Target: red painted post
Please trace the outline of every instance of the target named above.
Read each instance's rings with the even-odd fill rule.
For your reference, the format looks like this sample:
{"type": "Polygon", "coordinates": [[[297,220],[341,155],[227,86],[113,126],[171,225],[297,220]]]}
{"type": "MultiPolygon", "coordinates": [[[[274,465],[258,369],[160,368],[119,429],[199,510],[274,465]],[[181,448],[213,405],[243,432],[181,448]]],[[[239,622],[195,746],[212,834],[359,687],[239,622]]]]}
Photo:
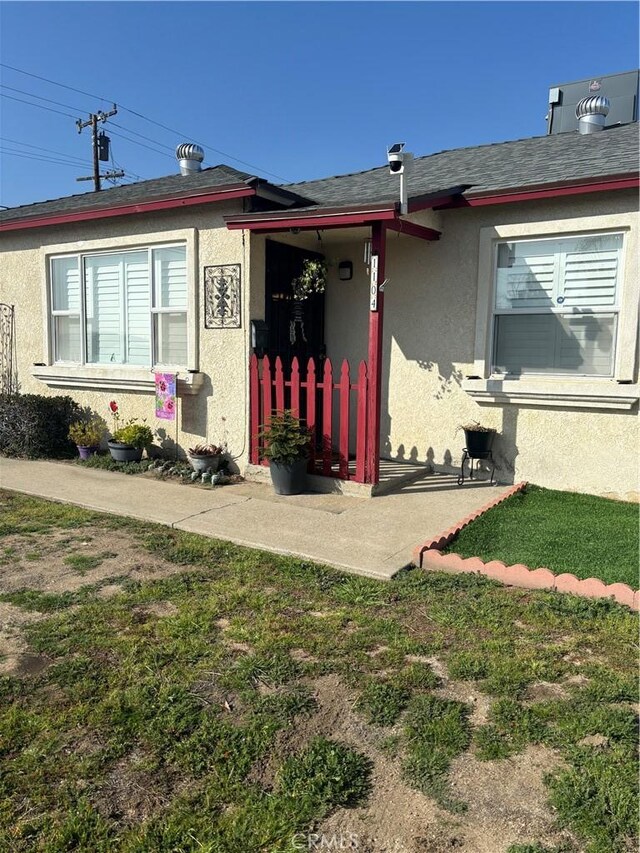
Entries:
{"type": "Polygon", "coordinates": [[[282,362],[279,356],[275,359],[275,391],[276,409],[278,413],[282,413],[285,408],[285,389],[282,362]]]}
{"type": "Polygon", "coordinates": [[[359,367],[358,377],[357,410],[357,419],[356,428],[357,432],[356,445],[356,467],[355,480],[362,483],[366,482],[366,453],[367,431],[367,399],[368,395],[367,380],[367,366],[365,362],[361,361],[359,367]]]}
{"type": "Polygon", "coordinates": [[[306,388],[307,392],[306,407],[306,413],[307,427],[309,428],[311,435],[310,460],[308,469],[310,473],[315,473],[315,467],[316,433],[317,432],[316,423],[316,384],[315,363],[313,358],[309,358],[307,369],[307,377],[306,388]]]}
{"type": "Polygon", "coordinates": [[[259,429],[260,398],[259,389],[259,375],[258,360],[256,355],[252,354],[250,361],[250,463],[255,465],[259,464],[259,441],[258,437],[259,429]]]}
{"type": "Polygon", "coordinates": [[[300,382],[299,365],[297,357],[294,357],[292,361],[291,376],[291,410],[294,417],[299,418],[300,416],[300,382]]]}
{"type": "Polygon", "coordinates": [[[340,425],[339,432],[339,476],[343,479],[349,479],[349,432],[350,410],[350,372],[348,360],[344,359],[342,364],[340,381],[339,386],[340,425]]]}
{"type": "Polygon", "coordinates": [[[372,224],[372,255],[378,256],[378,278],[377,307],[369,310],[368,372],[369,372],[367,417],[368,421],[367,438],[367,451],[366,482],[375,485],[379,480],[381,401],[382,359],[384,300],[384,292],[378,289],[385,279],[385,264],[386,230],[384,222],[380,221],[372,224]]]}
{"type": "Polygon", "coordinates": [[[323,400],[322,423],[322,473],[325,475],[331,475],[332,449],[332,426],[333,404],[333,378],[331,360],[326,358],[324,364],[324,373],[322,385],[323,391],[322,402],[323,400]]]}
{"type": "Polygon", "coordinates": [[[264,428],[270,425],[272,409],[272,388],[271,369],[269,357],[265,356],[263,359],[263,365],[261,384],[262,382],[262,427],[264,428]]]}

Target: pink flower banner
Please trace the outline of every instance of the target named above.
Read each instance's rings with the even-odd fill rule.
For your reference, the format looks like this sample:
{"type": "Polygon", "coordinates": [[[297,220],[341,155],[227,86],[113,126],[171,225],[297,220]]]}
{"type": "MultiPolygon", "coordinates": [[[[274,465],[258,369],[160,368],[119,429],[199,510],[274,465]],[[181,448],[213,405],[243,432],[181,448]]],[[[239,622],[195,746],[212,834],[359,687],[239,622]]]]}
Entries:
{"type": "Polygon", "coordinates": [[[175,421],[176,413],[176,375],[168,373],[155,373],[156,407],[156,417],[160,419],[175,421]]]}

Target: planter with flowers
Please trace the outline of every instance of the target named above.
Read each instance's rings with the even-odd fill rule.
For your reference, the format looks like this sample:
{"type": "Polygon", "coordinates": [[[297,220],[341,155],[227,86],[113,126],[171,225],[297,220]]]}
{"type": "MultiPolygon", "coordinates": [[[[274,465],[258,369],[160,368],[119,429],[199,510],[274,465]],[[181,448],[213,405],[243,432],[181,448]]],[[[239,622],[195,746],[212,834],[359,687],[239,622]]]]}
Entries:
{"type": "Polygon", "coordinates": [[[226,451],[224,447],[208,444],[206,445],[197,445],[188,449],[188,459],[194,471],[200,473],[215,473],[219,466],[220,462],[226,451]]]}
{"type": "Polygon", "coordinates": [[[120,418],[119,409],[116,401],[111,401],[109,405],[114,425],[111,438],[108,442],[108,447],[113,460],[117,462],[139,462],[142,457],[143,450],[153,443],[153,431],[143,422],[138,424],[138,419],[132,418],[120,425],[120,418]]]}
{"type": "Polygon", "coordinates": [[[105,425],[101,418],[95,416],[85,420],[74,421],[70,426],[68,436],[76,445],[78,450],[80,459],[85,460],[96,453],[99,448],[101,441],[105,431],[105,425]]]}
{"type": "Polygon", "coordinates": [[[263,427],[259,435],[264,444],[263,456],[269,460],[270,473],[275,493],[281,495],[294,495],[302,492],[306,485],[308,460],[311,440],[309,431],[291,411],[285,410],[272,416],[269,424],[263,427]]]}

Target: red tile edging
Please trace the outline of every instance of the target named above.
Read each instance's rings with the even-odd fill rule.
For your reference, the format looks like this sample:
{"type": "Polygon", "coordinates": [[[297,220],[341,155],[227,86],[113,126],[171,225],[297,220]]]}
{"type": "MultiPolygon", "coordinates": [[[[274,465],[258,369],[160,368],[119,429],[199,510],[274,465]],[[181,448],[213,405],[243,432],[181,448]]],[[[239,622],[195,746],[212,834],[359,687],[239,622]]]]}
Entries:
{"type": "Polygon", "coordinates": [[[597,578],[579,579],[568,573],[555,575],[547,568],[532,569],[522,564],[508,566],[499,560],[485,563],[478,557],[463,558],[455,553],[444,554],[440,553],[468,524],[492,508],[526,487],[527,483],[523,481],[509,488],[503,493],[435,538],[427,541],[414,550],[413,560],[416,565],[422,568],[453,573],[478,573],[508,585],[530,589],[548,589],[591,598],[604,598],[611,597],[634,610],[640,610],[640,591],[635,591],[623,583],[606,584],[597,578]]]}

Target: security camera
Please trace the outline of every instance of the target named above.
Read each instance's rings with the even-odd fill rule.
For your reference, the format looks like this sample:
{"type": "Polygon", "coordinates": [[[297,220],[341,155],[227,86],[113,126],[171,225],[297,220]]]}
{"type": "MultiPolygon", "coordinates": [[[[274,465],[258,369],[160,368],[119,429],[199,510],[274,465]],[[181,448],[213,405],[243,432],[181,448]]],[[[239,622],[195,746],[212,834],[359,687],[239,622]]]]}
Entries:
{"type": "Polygon", "coordinates": [[[389,147],[387,154],[390,172],[392,174],[402,174],[404,167],[404,154],[403,150],[406,143],[396,143],[389,147]]]}

